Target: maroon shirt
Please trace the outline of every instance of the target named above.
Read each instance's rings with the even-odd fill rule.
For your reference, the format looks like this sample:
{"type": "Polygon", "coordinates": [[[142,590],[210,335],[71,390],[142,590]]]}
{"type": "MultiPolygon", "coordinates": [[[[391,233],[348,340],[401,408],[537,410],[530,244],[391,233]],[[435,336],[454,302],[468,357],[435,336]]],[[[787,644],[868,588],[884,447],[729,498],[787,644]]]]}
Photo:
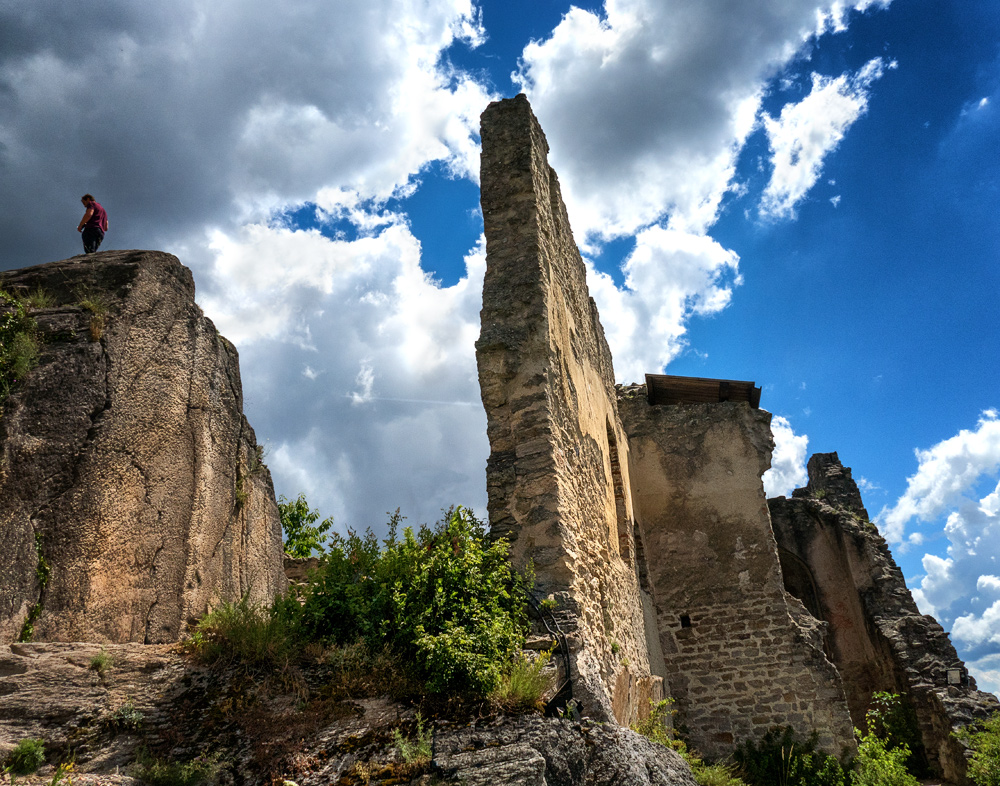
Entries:
{"type": "Polygon", "coordinates": [[[94,201],[87,207],[93,210],[93,214],[83,227],[90,227],[100,229],[103,233],[107,227],[107,216],[106,212],[98,202],[94,201]]]}

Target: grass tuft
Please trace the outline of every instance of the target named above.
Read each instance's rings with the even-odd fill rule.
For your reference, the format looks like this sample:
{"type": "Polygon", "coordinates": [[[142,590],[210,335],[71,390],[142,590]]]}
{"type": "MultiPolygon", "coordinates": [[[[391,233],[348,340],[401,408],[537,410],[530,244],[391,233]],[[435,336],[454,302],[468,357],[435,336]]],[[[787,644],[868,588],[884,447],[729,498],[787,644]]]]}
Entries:
{"type": "Polygon", "coordinates": [[[501,677],[499,686],[490,695],[491,702],[499,709],[512,712],[523,712],[540,711],[545,708],[543,698],[551,686],[551,676],[543,671],[552,657],[552,651],[546,651],[531,659],[522,654],[514,660],[509,671],[501,677]]]}

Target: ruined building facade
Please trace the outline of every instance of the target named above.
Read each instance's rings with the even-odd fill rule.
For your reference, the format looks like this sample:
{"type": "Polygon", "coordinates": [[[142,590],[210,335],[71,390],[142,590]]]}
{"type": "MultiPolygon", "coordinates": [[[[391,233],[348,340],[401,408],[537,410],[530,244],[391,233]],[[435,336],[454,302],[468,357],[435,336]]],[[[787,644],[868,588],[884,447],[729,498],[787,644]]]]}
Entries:
{"type": "Polygon", "coordinates": [[[670,694],[693,746],[709,757],[725,757],[739,741],[758,738],[772,726],[790,725],[802,733],[818,730],[822,748],[836,754],[854,747],[853,725],[861,725],[873,690],[904,692],[916,712],[930,766],[952,781],[962,782],[961,752],[948,737],[952,725],[994,708],[997,700],[976,690],[939,625],[918,612],[887,550],[865,514],[856,488],[839,461],[813,457],[809,486],[790,499],[766,500],[761,477],[771,464],[770,414],[758,408],[759,392],[751,383],[647,376],[647,385],[615,387],[612,360],[560,194],[557,177],[547,162],[548,143],[524,95],[491,104],[483,114],[481,185],[487,252],[482,327],[476,353],[491,450],[487,472],[491,531],[510,540],[515,562],[534,566],[537,594],[550,598],[568,644],[574,698],[590,716],[629,725],[648,711],[649,701],[670,694]],[[821,483],[828,497],[815,499],[821,483]]]}

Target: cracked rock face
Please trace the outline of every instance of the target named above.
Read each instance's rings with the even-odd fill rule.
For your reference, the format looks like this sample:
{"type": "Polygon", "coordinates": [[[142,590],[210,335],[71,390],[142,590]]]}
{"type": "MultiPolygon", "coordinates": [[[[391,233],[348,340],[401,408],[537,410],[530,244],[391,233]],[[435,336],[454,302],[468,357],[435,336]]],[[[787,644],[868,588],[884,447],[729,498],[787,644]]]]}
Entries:
{"type": "Polygon", "coordinates": [[[144,251],[111,251],[0,274],[0,287],[21,296],[43,290],[52,304],[32,311],[43,344],[40,361],[2,405],[0,417],[0,640],[13,641],[33,615],[34,640],[161,643],[177,640],[187,625],[219,600],[269,600],[284,587],[280,525],[269,472],[260,460],[255,436],[242,413],[242,395],[237,352],[195,305],[192,273],[169,254],[144,251]],[[43,558],[50,571],[39,570],[43,558]]]}

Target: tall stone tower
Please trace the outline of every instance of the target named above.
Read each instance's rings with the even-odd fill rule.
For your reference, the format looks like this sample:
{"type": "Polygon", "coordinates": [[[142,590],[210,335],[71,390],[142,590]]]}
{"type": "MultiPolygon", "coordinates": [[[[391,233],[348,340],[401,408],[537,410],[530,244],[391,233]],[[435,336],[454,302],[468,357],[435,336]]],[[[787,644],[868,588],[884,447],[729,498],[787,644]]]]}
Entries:
{"type": "Polygon", "coordinates": [[[649,698],[659,698],[663,669],[655,636],[647,642],[645,619],[652,610],[639,585],[627,442],[617,412],[611,355],[593,302],[588,293],[585,267],[573,238],[556,175],[547,162],[548,143],[525,97],[521,96],[491,104],[482,115],[481,190],[487,249],[481,334],[476,346],[479,375],[491,449],[487,472],[491,531],[510,540],[515,563],[534,566],[537,592],[556,600],[556,614],[569,640],[574,696],[591,717],[628,724],[649,708],[649,698]]]}

